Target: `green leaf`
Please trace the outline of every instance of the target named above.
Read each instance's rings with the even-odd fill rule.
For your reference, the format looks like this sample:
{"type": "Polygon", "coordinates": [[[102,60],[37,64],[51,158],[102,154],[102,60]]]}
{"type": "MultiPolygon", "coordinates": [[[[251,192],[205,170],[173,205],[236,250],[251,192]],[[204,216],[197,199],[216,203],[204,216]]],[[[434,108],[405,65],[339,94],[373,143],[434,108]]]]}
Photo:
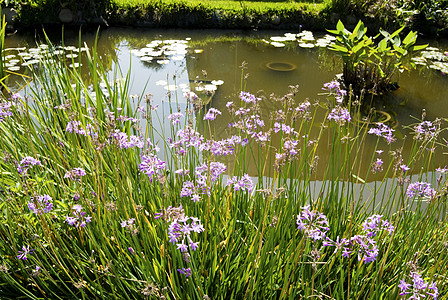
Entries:
{"type": "Polygon", "coordinates": [[[391,36],[387,31],[380,29],[379,28],[379,32],[387,39],[389,39],[391,36]]]}
{"type": "Polygon", "coordinates": [[[407,50],[404,49],[400,47],[398,47],[394,45],[393,46],[394,50],[398,52],[402,55],[404,56],[405,55],[408,53],[407,50]]]}
{"type": "Polygon", "coordinates": [[[419,51],[424,49],[429,46],[429,44],[426,44],[422,45],[417,45],[412,47],[412,51],[419,51]]]}
{"type": "Polygon", "coordinates": [[[340,19],[337,24],[336,28],[339,33],[344,31],[345,28],[342,22],[341,21],[340,19]]]}
{"type": "Polygon", "coordinates": [[[417,33],[413,31],[410,31],[403,41],[401,42],[405,45],[411,44],[415,43],[417,35],[417,33]]]}
{"type": "Polygon", "coordinates": [[[398,34],[401,33],[401,32],[404,28],[404,26],[403,26],[397,30],[390,35],[390,38],[393,38],[400,35],[398,34]]]}
{"type": "Polygon", "coordinates": [[[388,46],[387,40],[385,37],[383,40],[382,39],[378,45],[379,46],[379,50],[383,52],[387,49],[388,49],[387,45],[388,46]]]}

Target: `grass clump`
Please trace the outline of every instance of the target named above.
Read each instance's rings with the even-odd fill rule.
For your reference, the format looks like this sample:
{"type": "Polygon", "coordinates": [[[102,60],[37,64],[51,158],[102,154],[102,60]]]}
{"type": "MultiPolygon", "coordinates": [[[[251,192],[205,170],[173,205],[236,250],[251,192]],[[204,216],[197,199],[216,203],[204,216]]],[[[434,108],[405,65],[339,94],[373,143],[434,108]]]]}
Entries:
{"type": "Polygon", "coordinates": [[[411,139],[398,141],[388,124],[359,123],[354,120],[360,105],[335,81],[324,85],[327,100],[319,105],[297,98],[295,86],[286,96],[269,98],[243,91],[227,102],[227,112],[204,106],[194,92],[185,93],[185,104],[177,99],[158,109],[148,96],[129,96],[130,74],[118,74],[112,79],[105,71],[94,47],[86,53],[92,84],[86,84],[79,68],[71,68],[61,61],[43,60],[39,68],[34,68],[33,81],[26,95],[13,94],[1,101],[0,222],[0,292],[3,299],[22,297],[33,299],[143,299],[295,299],[309,297],[335,298],[392,299],[420,294],[433,299],[448,292],[445,277],[447,273],[446,166],[434,166],[433,157],[447,150],[443,139],[445,119],[417,121],[409,126],[411,139]],[[230,125],[227,129],[214,127],[214,118],[228,118],[230,125]],[[328,161],[320,164],[316,152],[323,147],[329,151],[328,161]],[[364,152],[370,153],[370,162],[359,159],[364,152]],[[265,112],[259,107],[270,102],[271,112],[265,112]],[[369,149],[365,140],[374,138],[374,147],[369,149]],[[410,144],[410,153],[401,151],[405,142],[410,144]]]}

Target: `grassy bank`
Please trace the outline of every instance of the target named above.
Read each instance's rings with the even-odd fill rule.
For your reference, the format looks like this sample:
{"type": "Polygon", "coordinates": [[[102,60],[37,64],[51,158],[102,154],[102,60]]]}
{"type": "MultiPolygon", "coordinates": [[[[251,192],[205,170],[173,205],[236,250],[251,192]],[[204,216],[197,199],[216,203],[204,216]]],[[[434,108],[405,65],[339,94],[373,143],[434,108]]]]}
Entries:
{"type": "Polygon", "coordinates": [[[358,20],[362,20],[373,29],[384,28],[392,30],[404,25],[425,34],[434,35],[447,35],[448,29],[447,0],[431,1],[427,0],[415,1],[396,0],[392,1],[329,0],[319,1],[243,1],[221,0],[206,1],[192,0],[133,0],[67,1],[62,4],[55,0],[37,0],[13,1],[3,2],[18,12],[16,19],[16,27],[35,27],[44,24],[53,24],[107,26],[121,25],[151,27],[161,27],[243,29],[286,29],[297,30],[301,26],[306,29],[313,30],[323,30],[334,27],[339,19],[350,26],[355,26],[358,20]]]}

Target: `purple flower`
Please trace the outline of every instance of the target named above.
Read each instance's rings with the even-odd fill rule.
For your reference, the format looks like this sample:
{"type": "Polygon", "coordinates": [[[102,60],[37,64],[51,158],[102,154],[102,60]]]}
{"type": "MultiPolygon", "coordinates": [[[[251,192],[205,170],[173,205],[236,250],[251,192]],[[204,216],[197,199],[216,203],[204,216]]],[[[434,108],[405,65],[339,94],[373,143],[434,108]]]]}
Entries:
{"type": "Polygon", "coordinates": [[[436,196],[436,192],[433,188],[432,189],[430,184],[425,182],[414,182],[409,185],[407,191],[407,195],[410,199],[416,196],[419,197],[431,199],[435,197],[436,196]]]}
{"type": "Polygon", "coordinates": [[[129,220],[125,220],[120,223],[120,224],[122,228],[127,227],[132,227],[134,223],[135,219],[136,218],[130,218],[129,220]]]}
{"type": "Polygon", "coordinates": [[[423,121],[416,126],[414,127],[416,134],[415,138],[419,140],[428,140],[437,136],[438,132],[436,126],[430,121],[423,121]]]}
{"type": "Polygon", "coordinates": [[[208,140],[201,144],[200,149],[202,151],[207,151],[211,152],[214,156],[224,155],[224,156],[233,154],[236,146],[238,145],[245,146],[247,143],[247,139],[243,139],[239,136],[234,135],[232,137],[218,141],[210,140],[208,140]]]}
{"type": "Polygon", "coordinates": [[[168,119],[172,121],[172,125],[175,125],[180,123],[180,118],[184,116],[182,113],[178,112],[174,113],[173,113],[168,116],[168,119]]]}
{"type": "Polygon", "coordinates": [[[310,110],[311,103],[309,101],[305,101],[295,108],[296,113],[301,114],[305,114],[309,112],[310,110]]]}
{"type": "Polygon", "coordinates": [[[442,174],[444,174],[448,172],[448,169],[446,165],[444,168],[440,168],[440,167],[436,169],[436,171],[442,174]]]}
{"type": "Polygon", "coordinates": [[[177,249],[181,251],[182,252],[187,252],[188,250],[188,246],[186,244],[182,243],[178,244],[177,245],[177,249]]]}
{"type": "Polygon", "coordinates": [[[301,208],[302,210],[297,216],[296,224],[298,225],[298,229],[304,232],[306,236],[314,240],[322,240],[326,238],[326,232],[329,230],[327,217],[323,214],[317,211],[311,211],[308,205],[301,208]]]}
{"type": "Polygon", "coordinates": [[[5,118],[13,115],[12,111],[10,111],[11,108],[13,104],[12,102],[0,102],[0,122],[4,120],[5,118]]]}
{"type": "Polygon", "coordinates": [[[25,156],[20,162],[18,168],[17,166],[18,173],[25,175],[26,175],[28,169],[33,166],[42,166],[41,162],[38,160],[30,156],[25,156]]]}
{"type": "Polygon", "coordinates": [[[176,174],[180,176],[184,176],[189,174],[189,170],[187,169],[179,169],[175,171],[175,175],[176,174]]]}
{"type": "Polygon", "coordinates": [[[188,246],[186,242],[187,240],[191,250],[196,251],[200,242],[193,242],[191,235],[193,232],[198,233],[203,232],[204,228],[198,218],[185,216],[182,206],[178,207],[178,208],[170,206],[164,213],[160,213],[156,215],[156,218],[162,218],[167,221],[171,221],[168,227],[168,234],[169,240],[173,245],[177,245],[177,249],[178,249],[182,252],[188,252],[188,246]]]}
{"type": "Polygon", "coordinates": [[[28,254],[32,254],[34,251],[34,249],[30,249],[30,247],[28,244],[27,246],[23,245],[22,248],[22,250],[19,250],[18,253],[17,258],[24,260],[27,260],[27,256],[28,254]]]}
{"type": "Polygon", "coordinates": [[[377,136],[385,138],[386,140],[389,144],[397,139],[393,136],[393,132],[396,131],[383,123],[379,122],[375,124],[378,126],[375,128],[371,128],[368,132],[369,134],[373,134],[377,136]]]}
{"type": "Polygon", "coordinates": [[[71,133],[75,133],[86,136],[87,134],[83,127],[82,128],[82,123],[79,121],[69,121],[67,124],[66,131],[71,133]]]}
{"type": "Polygon", "coordinates": [[[218,110],[214,108],[210,108],[204,117],[204,120],[213,120],[218,116],[216,115],[221,115],[222,113],[218,110]]]}
{"type": "Polygon", "coordinates": [[[400,295],[406,295],[408,294],[412,296],[409,299],[417,299],[426,298],[426,296],[432,296],[436,300],[439,294],[438,289],[435,283],[433,282],[430,284],[425,281],[419,273],[415,272],[411,272],[410,276],[412,279],[412,284],[407,283],[404,279],[400,280],[400,284],[397,286],[401,289],[400,295]]]}
{"type": "Polygon", "coordinates": [[[239,95],[239,98],[243,101],[247,103],[256,103],[260,101],[262,99],[260,98],[254,97],[256,96],[252,94],[247,92],[241,91],[239,95]]]}
{"type": "Polygon", "coordinates": [[[380,231],[385,230],[389,232],[390,235],[394,230],[394,226],[390,224],[387,220],[381,219],[384,217],[381,215],[373,215],[369,217],[362,223],[363,229],[363,231],[366,233],[367,237],[371,238],[375,236],[380,231]]]}
{"type": "Polygon", "coordinates": [[[404,295],[404,292],[408,291],[406,290],[412,285],[407,283],[406,284],[405,280],[400,280],[400,284],[398,286],[401,290],[402,294],[401,292],[400,295],[404,295]]]}
{"type": "Polygon", "coordinates": [[[81,227],[85,227],[87,223],[91,223],[91,218],[90,216],[86,216],[86,212],[82,211],[83,207],[81,205],[77,204],[73,206],[72,207],[72,216],[66,216],[66,221],[70,226],[81,227]]]}
{"type": "Polygon", "coordinates": [[[154,176],[162,175],[164,170],[166,169],[166,162],[159,159],[158,159],[156,155],[152,153],[149,153],[151,154],[141,156],[142,160],[141,164],[139,166],[140,171],[144,173],[149,177],[151,182],[152,182],[154,176]]]}
{"type": "Polygon", "coordinates": [[[227,168],[223,163],[219,162],[212,162],[208,163],[204,163],[197,167],[196,168],[196,176],[201,180],[205,182],[206,182],[209,178],[212,183],[216,181],[222,173],[223,174],[227,169],[227,168]]]}
{"type": "Polygon", "coordinates": [[[117,129],[114,133],[111,134],[111,136],[121,149],[133,148],[135,147],[140,148],[140,149],[144,147],[144,143],[142,139],[140,137],[133,135],[128,136],[125,132],[122,132],[117,129]]]}
{"type": "Polygon", "coordinates": [[[374,173],[381,172],[383,169],[383,160],[379,158],[377,158],[377,160],[373,163],[372,168],[372,172],[374,173]]]}
{"type": "Polygon", "coordinates": [[[178,272],[186,276],[187,277],[191,276],[191,269],[189,268],[186,269],[184,268],[180,269],[177,269],[178,272]]]}
{"type": "Polygon", "coordinates": [[[82,168],[75,168],[70,171],[67,172],[64,176],[64,178],[68,178],[71,180],[75,180],[80,181],[81,177],[85,176],[86,174],[85,170],[82,168]]]}
{"type": "Polygon", "coordinates": [[[234,191],[242,190],[244,191],[245,190],[249,192],[252,192],[254,188],[254,184],[250,178],[248,174],[244,174],[241,179],[237,179],[239,178],[236,176],[234,176],[230,179],[228,179],[226,186],[234,185],[233,186],[234,191]]]}
{"type": "Polygon", "coordinates": [[[131,255],[135,255],[135,250],[131,247],[129,247],[127,248],[129,252],[131,255]]]}
{"type": "Polygon", "coordinates": [[[350,112],[347,109],[340,106],[336,106],[336,107],[332,109],[327,118],[330,120],[334,120],[335,121],[341,125],[345,124],[345,122],[350,122],[351,120],[350,112]]]}
{"type": "Polygon", "coordinates": [[[35,198],[28,202],[28,207],[31,211],[37,215],[41,215],[43,213],[47,213],[51,211],[53,206],[52,199],[49,195],[44,194],[36,198],[35,198]]]}
{"type": "Polygon", "coordinates": [[[326,90],[330,92],[330,95],[334,95],[336,100],[339,104],[343,102],[343,99],[347,94],[346,90],[342,89],[339,81],[335,80],[332,81],[324,84],[323,90],[326,90]]]}

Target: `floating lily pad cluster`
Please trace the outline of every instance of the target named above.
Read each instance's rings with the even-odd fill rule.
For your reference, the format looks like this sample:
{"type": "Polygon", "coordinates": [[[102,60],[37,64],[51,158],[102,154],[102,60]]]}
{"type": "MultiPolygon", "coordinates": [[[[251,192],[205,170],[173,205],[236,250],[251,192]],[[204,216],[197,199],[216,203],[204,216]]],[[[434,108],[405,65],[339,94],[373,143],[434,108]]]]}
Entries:
{"type": "Polygon", "coordinates": [[[131,53],[139,57],[141,61],[146,62],[154,62],[162,65],[167,64],[171,61],[182,61],[187,53],[187,49],[188,47],[187,43],[190,38],[186,38],[185,40],[153,40],[143,48],[139,49],[132,49],[131,53]]]}
{"type": "MultiPolygon", "coordinates": [[[[84,47],[80,48],[72,46],[57,46],[53,48],[50,47],[46,44],[42,44],[34,48],[21,47],[17,48],[6,48],[4,51],[5,66],[8,70],[13,72],[22,70],[21,68],[29,66],[40,63],[44,58],[51,63],[51,59],[60,58],[72,59],[77,58],[80,52],[88,50],[84,47]]],[[[79,67],[79,63],[73,63],[68,66],[73,67],[79,67]]]]}
{"type": "MultiPolygon", "coordinates": [[[[147,63],[156,63],[162,65],[167,64],[171,61],[182,61],[189,52],[188,49],[188,42],[191,38],[187,38],[183,40],[154,40],[149,43],[143,48],[129,50],[132,54],[140,58],[141,61],[147,63]]],[[[166,90],[173,92],[180,89],[183,93],[193,91],[203,93],[213,93],[217,90],[218,86],[225,83],[221,80],[205,81],[197,80],[194,82],[194,87],[192,90],[191,87],[190,82],[180,82],[176,84],[170,84],[164,80],[158,80],[155,85],[163,86],[166,90]]],[[[203,52],[202,48],[191,51],[191,53],[199,54],[203,52]]]]}
{"type": "Polygon", "coordinates": [[[448,74],[448,52],[444,52],[438,48],[434,47],[428,47],[423,51],[422,51],[420,56],[412,58],[415,64],[429,67],[429,68],[437,70],[444,74],[448,74]]]}
{"type": "Polygon", "coordinates": [[[282,36],[273,36],[268,40],[264,39],[263,41],[275,47],[285,47],[287,42],[298,42],[299,47],[306,48],[322,47],[326,47],[330,45],[336,38],[334,36],[327,34],[320,38],[316,39],[311,31],[306,31],[306,30],[297,34],[291,33],[286,33],[282,36]]]}

